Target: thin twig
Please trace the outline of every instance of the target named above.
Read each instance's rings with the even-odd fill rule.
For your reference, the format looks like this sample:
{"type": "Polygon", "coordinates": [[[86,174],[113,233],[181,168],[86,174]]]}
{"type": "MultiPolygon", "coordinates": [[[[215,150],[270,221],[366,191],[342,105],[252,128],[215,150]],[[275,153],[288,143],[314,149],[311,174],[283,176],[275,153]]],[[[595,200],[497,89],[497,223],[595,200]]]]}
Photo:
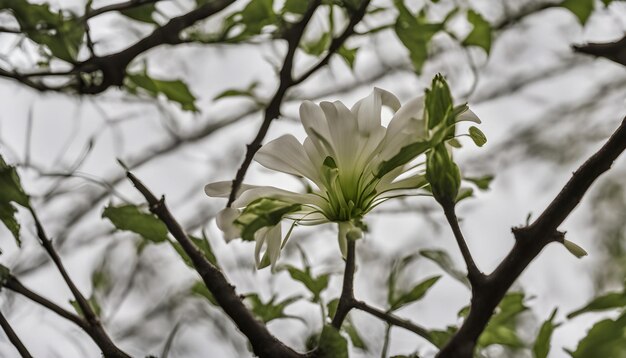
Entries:
{"type": "Polygon", "coordinates": [[[32,356],[22,342],[7,320],[4,315],[0,311],[0,325],[11,342],[15,347],[20,354],[21,358],[32,358],[32,356]]]}
{"type": "Polygon", "coordinates": [[[69,276],[60,258],[51,241],[47,235],[36,213],[32,207],[28,207],[29,211],[34,220],[36,228],[37,235],[42,245],[54,263],[74,297],[88,324],[84,329],[93,339],[102,351],[103,355],[107,358],[129,358],[131,357],[117,347],[110,338],[104,329],[99,319],[93,310],[87,299],[83,295],[69,276]]]}
{"type": "Polygon", "coordinates": [[[381,319],[391,325],[403,328],[416,334],[424,338],[432,343],[432,338],[428,330],[410,321],[396,316],[388,312],[385,312],[381,310],[371,306],[364,302],[356,300],[353,304],[353,308],[361,310],[381,319]]]}
{"type": "Polygon", "coordinates": [[[468,278],[472,286],[473,291],[477,289],[485,279],[485,275],[480,271],[475,263],[459,226],[458,219],[455,212],[455,207],[454,203],[447,204],[443,203],[442,206],[447,220],[452,230],[467,267],[468,273],[468,278]]]}
{"type": "Polygon", "coordinates": [[[86,321],[72,312],[68,311],[38,294],[25,287],[17,278],[11,276],[5,283],[3,286],[23,296],[55,313],[64,318],[76,324],[84,330],[89,326],[86,321]]]}

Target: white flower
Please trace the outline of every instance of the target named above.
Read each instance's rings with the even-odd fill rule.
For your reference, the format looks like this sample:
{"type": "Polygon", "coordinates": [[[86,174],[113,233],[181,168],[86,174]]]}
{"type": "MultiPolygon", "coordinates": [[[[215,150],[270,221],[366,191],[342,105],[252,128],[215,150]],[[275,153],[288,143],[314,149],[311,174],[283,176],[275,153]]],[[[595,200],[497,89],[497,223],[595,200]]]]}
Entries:
{"type": "MultiPolygon", "coordinates": [[[[389,92],[376,88],[369,96],[359,101],[350,110],[341,102],[322,102],[318,105],[306,100],[300,107],[300,117],[307,135],[302,145],[293,135],[284,135],[264,145],[255,156],[256,161],[267,168],[305,178],[312,183],[310,193],[296,193],[269,186],[242,185],[232,206],[221,211],[217,218],[217,224],[228,240],[238,237],[256,241],[256,259],[258,267],[274,266],[281,250],[295,225],[315,225],[331,222],[338,223],[339,245],[345,257],[348,240],[354,240],[363,236],[364,216],[377,206],[390,198],[428,193],[422,190],[428,183],[425,177],[423,164],[414,165],[413,160],[443,140],[449,140],[450,124],[442,123],[430,126],[424,96],[417,97],[402,106],[397,98],[389,92]],[[383,105],[395,112],[387,127],[381,126],[381,112],[383,105]],[[281,223],[286,219],[293,223],[283,241],[281,233],[281,223]],[[264,245],[266,249],[262,259],[261,250],[264,245]],[[433,144],[433,137],[438,135],[437,142],[433,144]]],[[[228,197],[231,187],[231,181],[208,184],[205,188],[207,195],[215,197],[228,197]]],[[[453,122],[461,120],[478,120],[473,113],[463,106],[454,108],[453,122]]],[[[437,122],[445,122],[440,117],[437,122]]]]}

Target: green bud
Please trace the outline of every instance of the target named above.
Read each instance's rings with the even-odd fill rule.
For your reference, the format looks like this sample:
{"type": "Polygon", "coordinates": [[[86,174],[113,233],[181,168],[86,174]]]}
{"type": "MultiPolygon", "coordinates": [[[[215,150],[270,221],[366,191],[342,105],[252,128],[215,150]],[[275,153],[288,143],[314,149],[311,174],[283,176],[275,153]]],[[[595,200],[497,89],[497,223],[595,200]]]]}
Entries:
{"type": "Polygon", "coordinates": [[[460,171],[458,167],[453,161],[443,142],[432,149],[427,158],[426,177],[431,186],[432,192],[435,199],[441,203],[445,202],[454,203],[457,197],[461,182],[460,171]]]}

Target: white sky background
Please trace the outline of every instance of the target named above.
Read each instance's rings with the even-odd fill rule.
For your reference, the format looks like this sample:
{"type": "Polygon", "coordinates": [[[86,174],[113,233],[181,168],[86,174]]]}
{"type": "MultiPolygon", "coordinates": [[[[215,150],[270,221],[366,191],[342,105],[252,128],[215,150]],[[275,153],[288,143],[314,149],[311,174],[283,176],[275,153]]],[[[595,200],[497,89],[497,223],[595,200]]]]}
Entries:
{"type": "MultiPolygon", "coordinates": [[[[491,190],[459,205],[463,230],[479,267],[489,273],[513,245],[510,227],[523,224],[529,211],[538,215],[574,171],[599,144],[600,137],[589,139],[590,127],[609,135],[624,114],[623,99],[624,68],[611,62],[572,55],[569,45],[589,41],[611,41],[621,37],[626,28],[625,5],[615,2],[610,9],[593,15],[584,31],[568,11],[561,9],[546,10],[503,32],[497,39],[488,60],[480,49],[470,51],[480,71],[477,89],[469,98],[470,107],[478,114],[489,143],[481,150],[468,143],[458,154],[463,169],[474,175],[493,170],[497,174],[491,190]],[[565,153],[582,144],[572,161],[561,165],[536,158],[522,161],[514,133],[552,120],[555,139],[570,138],[572,147],[555,147],[565,153]],[[602,100],[602,105],[583,116],[572,113],[562,117],[563,110],[577,104],[608,82],[617,84],[602,100]],[[524,79],[552,68],[558,69],[511,92],[509,88],[524,79]]],[[[102,96],[78,98],[59,94],[40,94],[10,80],[0,80],[0,94],[3,110],[0,114],[0,151],[10,163],[29,161],[46,172],[65,172],[93,137],[95,146],[78,171],[92,177],[108,180],[123,173],[114,160],[118,157],[131,164],[147,150],[171,140],[166,127],[188,136],[206,125],[247,111],[251,103],[241,99],[211,100],[224,89],[245,87],[253,81],[261,81],[259,94],[269,99],[277,82],[271,65],[281,62],[285,44],[263,45],[159,47],[146,55],[150,74],[157,78],[182,78],[198,98],[199,115],[184,113],[162,100],[159,106],[110,90],[102,96]],[[26,141],[29,112],[34,122],[29,146],[26,141]]],[[[134,170],[155,193],[165,193],[175,215],[185,224],[205,223],[220,260],[240,292],[259,292],[266,298],[277,292],[280,297],[306,292],[283,273],[273,276],[266,270],[256,273],[252,269],[254,244],[240,243],[224,244],[209,218],[226,203],[204,196],[204,183],[233,178],[247,144],[255,135],[261,116],[257,113],[200,141],[185,145],[134,170]]],[[[397,94],[403,102],[418,94],[436,72],[445,73],[457,97],[466,94],[474,77],[462,52],[445,37],[437,38],[432,50],[443,52],[428,63],[419,79],[410,71],[407,54],[389,30],[367,41],[357,40],[350,45],[361,45],[354,75],[340,59],[331,60],[331,66],[289,94],[298,97],[282,106],[285,117],[274,122],[266,141],[288,132],[302,139],[305,134],[297,121],[297,108],[301,99],[342,100],[349,106],[378,86],[397,94]],[[318,99],[318,93],[331,93],[318,99]]],[[[80,178],[66,180],[61,188],[70,191],[47,203],[35,202],[50,235],[64,239],[63,256],[69,271],[87,295],[90,290],[89,276],[110,243],[119,243],[114,255],[113,264],[123,277],[133,268],[133,243],[128,234],[109,235],[110,225],[99,218],[108,198],[91,207],[80,224],[67,228],[67,218],[102,188],[80,178]]],[[[368,222],[372,230],[360,244],[360,264],[356,279],[356,296],[380,307],[384,304],[387,264],[394,256],[424,248],[446,248],[461,266],[460,255],[442,214],[435,210],[428,215],[416,211],[371,215],[368,222]]],[[[602,259],[589,224],[585,201],[562,226],[570,240],[586,248],[590,256],[578,261],[562,247],[551,245],[528,268],[517,283],[533,298],[529,303],[540,322],[558,305],[560,317],[585,303],[593,293],[592,270],[602,259]]],[[[164,340],[152,340],[139,344],[116,335],[146,307],[195,280],[169,247],[148,247],[142,258],[154,264],[141,287],[124,302],[109,325],[111,334],[131,355],[159,354],[164,340]]],[[[35,357],[99,357],[97,347],[74,327],[20,297],[14,297],[9,319],[35,357]]],[[[175,341],[171,357],[226,357],[239,355],[217,331],[233,334],[234,328],[217,309],[206,309],[201,322],[188,322],[195,306],[184,311],[182,328],[175,341]]],[[[469,302],[469,291],[445,275],[422,301],[398,312],[430,329],[457,323],[457,311],[469,302]]],[[[314,231],[303,229],[291,241],[303,245],[319,272],[343,270],[333,226],[314,231]]],[[[115,51],[137,40],[128,29],[144,34],[150,29],[112,14],[90,24],[96,41],[102,40],[102,52],[115,51]]],[[[26,217],[22,222],[23,249],[17,250],[8,231],[0,227],[0,245],[5,252],[0,261],[9,267],[26,269],[42,256],[32,226],[26,217]]],[[[294,320],[270,322],[270,330],[291,344],[302,348],[304,337],[320,325],[316,306],[300,302],[287,311],[307,318],[308,327],[294,320]]],[[[70,295],[51,264],[19,276],[28,287],[67,307],[70,295]]],[[[586,315],[565,324],[554,333],[551,357],[565,357],[562,347],[573,348],[598,315],[586,315]]],[[[401,329],[393,329],[390,354],[407,354],[418,349],[428,357],[433,349],[422,340],[401,329]]],[[[352,315],[373,349],[371,356],[378,356],[385,325],[359,312],[352,315]]],[[[297,188],[297,181],[252,164],[246,182],[297,188]]],[[[20,171],[26,190],[35,195],[45,192],[56,179],[42,178],[31,168],[20,171]]],[[[414,265],[412,283],[441,272],[424,259],[414,265]]],[[[478,1],[473,5],[495,22],[502,14],[498,1],[478,1]]],[[[145,331],[165,337],[176,321],[162,320],[150,323],[145,331]]],[[[142,200],[124,181],[115,189],[138,204],[142,200]]],[[[0,339],[0,357],[15,357],[14,348],[4,338],[0,339]]],[[[328,301],[338,295],[341,278],[337,275],[325,296],[328,301]]],[[[0,54],[12,48],[15,40],[8,35],[0,35],[0,54]]],[[[282,262],[299,263],[293,246],[283,254],[282,262]]],[[[410,207],[428,206],[432,199],[408,199],[410,207]]],[[[300,70],[314,62],[302,54],[296,63],[300,70]]],[[[158,9],[181,12],[166,1],[158,9]]],[[[532,324],[524,337],[532,338],[538,326],[532,324]]],[[[387,205],[382,211],[402,208],[402,203],[387,205]]],[[[460,19],[455,23],[461,33],[468,28],[460,19]]],[[[27,64],[14,51],[16,63],[27,64]]],[[[105,315],[115,308],[104,304],[105,315]]],[[[313,25],[325,26],[321,17],[313,25]]],[[[389,19],[370,19],[370,24],[389,19]]],[[[52,3],[69,6],[67,1],[52,3]]],[[[355,356],[369,356],[357,351],[355,356]]]]}

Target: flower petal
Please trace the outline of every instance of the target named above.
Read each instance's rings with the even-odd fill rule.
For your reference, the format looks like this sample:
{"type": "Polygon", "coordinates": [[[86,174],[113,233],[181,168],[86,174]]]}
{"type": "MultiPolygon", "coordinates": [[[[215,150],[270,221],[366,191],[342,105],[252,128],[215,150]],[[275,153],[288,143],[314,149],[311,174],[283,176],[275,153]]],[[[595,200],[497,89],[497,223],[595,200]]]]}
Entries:
{"type": "Polygon", "coordinates": [[[233,202],[232,207],[237,208],[241,208],[247,206],[250,202],[263,197],[276,199],[291,203],[297,203],[305,205],[312,205],[323,209],[327,206],[327,202],[321,197],[317,195],[307,193],[305,194],[297,193],[269,186],[259,186],[246,191],[236,200],[233,202]]]}
{"type": "Polygon", "coordinates": [[[468,109],[462,113],[456,118],[456,122],[467,121],[473,122],[479,124],[481,123],[481,121],[477,115],[472,111],[472,110],[468,109]]]}
{"type": "Polygon", "coordinates": [[[360,133],[369,133],[381,126],[381,110],[383,105],[390,107],[395,112],[401,107],[400,103],[396,96],[385,90],[379,88],[375,88],[370,95],[359,101],[352,107],[351,111],[357,118],[360,133]]]}
{"type": "MultiPolygon", "coordinates": [[[[230,194],[232,186],[232,181],[218,181],[205,185],[204,190],[206,194],[210,197],[219,197],[228,198],[230,194]]],[[[237,197],[247,190],[248,190],[257,186],[246,184],[241,184],[240,188],[236,196],[237,197]]]]}
{"type": "Polygon", "coordinates": [[[330,132],[325,115],[321,108],[317,105],[310,101],[305,101],[301,104],[299,112],[302,124],[308,136],[315,145],[319,153],[325,156],[333,154],[333,149],[330,143],[330,132]]]}
{"type": "Polygon", "coordinates": [[[337,164],[341,167],[350,169],[355,147],[358,148],[358,143],[353,142],[360,139],[355,135],[358,129],[356,119],[347,107],[339,101],[331,102],[321,102],[320,106],[325,114],[330,132],[330,139],[332,139],[332,145],[335,151],[337,164]]]}
{"type": "Polygon", "coordinates": [[[264,145],[256,154],[254,159],[259,163],[267,168],[298,176],[303,176],[311,180],[317,184],[320,180],[318,172],[309,159],[305,150],[301,143],[292,135],[284,135],[264,145]]]}
{"type": "Polygon", "coordinates": [[[223,233],[225,240],[228,242],[232,240],[241,236],[241,232],[240,228],[235,225],[234,222],[240,214],[239,210],[229,207],[222,210],[217,214],[216,219],[216,223],[218,227],[223,233]]]}

